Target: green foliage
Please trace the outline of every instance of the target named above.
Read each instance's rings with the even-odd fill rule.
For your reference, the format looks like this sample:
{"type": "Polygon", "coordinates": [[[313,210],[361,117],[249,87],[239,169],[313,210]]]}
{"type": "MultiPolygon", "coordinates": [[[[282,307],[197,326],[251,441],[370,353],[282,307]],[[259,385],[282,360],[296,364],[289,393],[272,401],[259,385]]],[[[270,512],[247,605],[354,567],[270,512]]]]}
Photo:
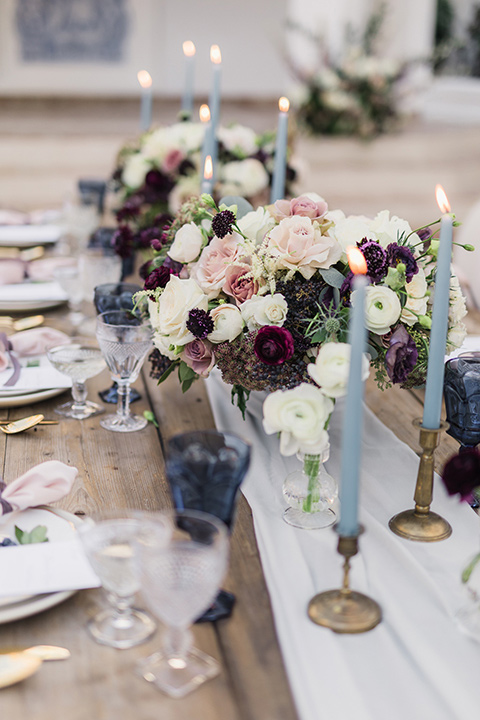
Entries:
{"type": "Polygon", "coordinates": [[[237,405],[241,412],[243,420],[245,420],[246,404],[249,398],[250,394],[250,390],[248,390],[239,384],[236,383],[232,385],[231,396],[231,400],[232,404],[237,405]]]}
{"type": "Polygon", "coordinates": [[[159,426],[158,423],[153,412],[146,409],[143,413],[144,418],[149,422],[151,422],[158,430],[159,426]]]}
{"type": "Polygon", "coordinates": [[[15,536],[19,544],[23,545],[27,544],[31,544],[48,542],[47,533],[47,527],[42,525],[38,525],[30,531],[25,531],[21,530],[18,526],[15,526],[15,536]]]}
{"type": "Polygon", "coordinates": [[[181,385],[183,394],[189,389],[195,380],[199,378],[198,374],[183,361],[180,361],[178,365],[178,375],[181,385]]]}

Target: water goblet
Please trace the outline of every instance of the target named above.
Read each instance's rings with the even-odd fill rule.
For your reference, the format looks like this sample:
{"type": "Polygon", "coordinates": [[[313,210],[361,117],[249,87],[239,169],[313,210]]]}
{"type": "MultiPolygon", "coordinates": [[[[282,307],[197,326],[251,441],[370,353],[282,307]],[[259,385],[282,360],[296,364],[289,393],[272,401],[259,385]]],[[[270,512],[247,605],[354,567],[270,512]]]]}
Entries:
{"type": "Polygon", "coordinates": [[[111,372],[112,379],[118,383],[118,399],[117,413],[106,417],[100,424],[106,429],[118,432],[132,432],[142,429],[147,425],[147,421],[144,417],[132,415],[130,411],[130,384],[137,379],[144,361],[152,345],[152,330],[149,322],[138,317],[127,311],[121,310],[115,310],[102,313],[97,317],[97,337],[106,362],[111,372]]]}
{"type": "MultiPolygon", "coordinates": [[[[132,283],[105,283],[94,288],[94,303],[97,314],[105,312],[109,310],[133,310],[134,303],[133,296],[136,292],[141,291],[141,287],[132,283]]],[[[98,393],[103,402],[107,403],[118,404],[118,387],[115,381],[110,388],[103,390],[98,393]]],[[[130,404],[142,398],[141,395],[134,388],[130,388],[130,404]]]]}
{"type": "MultiPolygon", "coordinates": [[[[240,485],[249,468],[251,447],[238,436],[213,430],[206,430],[180,434],[168,439],[166,450],[166,473],[172,494],[174,505],[177,510],[191,509],[206,512],[222,520],[231,531],[234,518],[235,505],[240,485]]],[[[197,622],[215,621],[231,616],[236,597],[231,593],[221,589],[214,602],[201,617],[197,618],[197,622]]]]}
{"type": "Polygon", "coordinates": [[[226,526],[215,517],[201,512],[186,510],[181,512],[160,513],[160,524],[146,522],[144,526],[148,530],[149,542],[138,547],[138,555],[141,583],[143,595],[150,609],[166,626],[162,649],[138,663],[137,668],[138,673],[165,693],[176,698],[183,697],[207,680],[217,675],[219,671],[218,662],[193,646],[190,625],[211,603],[226,572],[228,556],[228,535],[226,526]],[[165,540],[164,518],[169,519],[170,529],[167,544],[165,540]]]}
{"type": "Polygon", "coordinates": [[[467,352],[447,361],[445,366],[444,389],[444,395],[446,410],[446,418],[449,425],[447,432],[460,443],[460,452],[467,449],[476,447],[480,442],[480,352],[467,352]]]}
{"type": "MultiPolygon", "coordinates": [[[[98,643],[121,649],[130,648],[148,639],[156,631],[156,623],[147,612],[133,607],[134,597],[140,587],[137,564],[135,554],[142,542],[148,542],[149,538],[144,528],[144,514],[139,511],[118,510],[100,514],[97,523],[90,519],[79,528],[79,535],[87,557],[108,596],[110,606],[98,614],[87,623],[87,629],[98,643]]],[[[157,525],[157,543],[160,543],[161,521],[157,525]]],[[[164,522],[163,533],[165,542],[167,537],[167,526],[164,522]]]]}
{"type": "Polygon", "coordinates": [[[73,402],[69,402],[55,408],[55,413],[80,420],[105,412],[103,407],[87,399],[86,380],[95,376],[105,369],[106,364],[101,351],[93,338],[76,337],[69,343],[55,346],[47,349],[47,358],[56,370],[72,378],[73,382],[72,389],[73,402]]]}
{"type": "Polygon", "coordinates": [[[56,267],[53,274],[55,279],[67,294],[68,298],[69,314],[68,319],[74,329],[78,328],[86,318],[82,311],[83,291],[82,282],[79,269],[76,261],[75,264],[56,267]]]}

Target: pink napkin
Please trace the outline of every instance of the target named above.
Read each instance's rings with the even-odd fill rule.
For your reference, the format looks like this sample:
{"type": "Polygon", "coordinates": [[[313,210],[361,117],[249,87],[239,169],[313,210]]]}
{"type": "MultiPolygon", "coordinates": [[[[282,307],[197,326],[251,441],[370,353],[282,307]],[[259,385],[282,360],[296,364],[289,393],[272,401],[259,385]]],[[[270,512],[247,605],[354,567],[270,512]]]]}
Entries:
{"type": "Polygon", "coordinates": [[[15,284],[23,282],[25,278],[26,263],[19,259],[2,259],[0,262],[0,285],[4,285],[15,284]]]}
{"type": "Polygon", "coordinates": [[[18,380],[20,369],[20,365],[15,356],[22,357],[44,354],[49,348],[70,342],[71,338],[62,332],[48,327],[34,328],[13,334],[7,338],[5,333],[0,333],[0,373],[8,367],[10,358],[14,368],[14,373],[11,378],[7,381],[6,385],[11,386],[15,384],[18,380]],[[12,355],[12,351],[16,354],[12,355]]]}
{"type": "Polygon", "coordinates": [[[0,481],[0,516],[9,512],[51,503],[64,497],[71,489],[74,481],[78,474],[77,468],[65,464],[59,461],[54,460],[44,462],[32,468],[18,478],[7,485],[0,481]]]}
{"type": "MultiPolygon", "coordinates": [[[[28,264],[27,271],[28,276],[31,280],[40,281],[54,280],[54,273],[57,268],[76,265],[76,259],[69,257],[51,257],[33,261],[28,264]]],[[[1,283],[1,276],[0,278],[0,285],[1,283]]]]}

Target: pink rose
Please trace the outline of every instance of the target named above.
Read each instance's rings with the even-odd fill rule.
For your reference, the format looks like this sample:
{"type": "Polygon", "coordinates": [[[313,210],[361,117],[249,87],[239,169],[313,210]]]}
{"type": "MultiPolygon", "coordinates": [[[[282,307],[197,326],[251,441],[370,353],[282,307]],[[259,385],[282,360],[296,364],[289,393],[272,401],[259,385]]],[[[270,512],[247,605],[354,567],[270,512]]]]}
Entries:
{"type": "Polygon", "coordinates": [[[173,149],[169,151],[162,164],[162,171],[166,173],[170,173],[176,170],[184,159],[184,154],[178,149],[173,149]]]}
{"type": "Polygon", "coordinates": [[[272,212],[277,222],[287,217],[295,216],[308,217],[313,221],[321,219],[328,212],[328,204],[321,198],[314,200],[304,195],[290,200],[279,200],[275,202],[272,212]]]}
{"type": "Polygon", "coordinates": [[[297,270],[307,279],[311,278],[318,268],[328,268],[339,260],[342,254],[342,248],[336,240],[328,236],[323,236],[318,228],[313,225],[311,218],[296,215],[280,220],[280,224],[271,230],[268,237],[268,248],[272,256],[278,256],[278,269],[297,270]]]}
{"type": "Polygon", "coordinates": [[[197,282],[210,299],[216,298],[219,294],[225,282],[225,275],[227,267],[235,262],[239,254],[240,248],[238,241],[241,237],[234,233],[222,239],[214,237],[210,244],[203,249],[198,262],[192,272],[191,276],[195,278],[197,282]]]}
{"type": "Polygon", "coordinates": [[[213,368],[215,361],[212,344],[207,340],[202,340],[195,338],[194,340],[186,344],[182,357],[185,363],[199,375],[203,377],[208,377],[209,373],[213,368]]]}
{"type": "Polygon", "coordinates": [[[250,268],[238,265],[230,265],[226,268],[225,275],[225,282],[222,288],[224,293],[234,298],[238,307],[258,292],[258,283],[254,281],[252,277],[246,277],[250,272],[250,268]]]}

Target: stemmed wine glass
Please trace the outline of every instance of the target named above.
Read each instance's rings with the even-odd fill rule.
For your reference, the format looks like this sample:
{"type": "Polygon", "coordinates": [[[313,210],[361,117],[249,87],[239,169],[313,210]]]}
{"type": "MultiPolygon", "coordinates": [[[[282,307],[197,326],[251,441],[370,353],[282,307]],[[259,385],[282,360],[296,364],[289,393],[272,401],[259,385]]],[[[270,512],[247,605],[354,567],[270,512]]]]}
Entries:
{"type": "MultiPolygon", "coordinates": [[[[135,554],[140,544],[149,542],[149,534],[144,528],[145,513],[138,511],[114,510],[101,512],[96,522],[89,518],[79,529],[79,536],[90,564],[100,580],[103,588],[108,592],[110,607],[102,611],[87,623],[87,628],[97,642],[120,649],[127,649],[144,641],[154,633],[157,625],[148,613],[133,607],[134,596],[140,588],[140,584],[135,554]]],[[[159,545],[163,524],[159,520],[156,526],[157,541],[159,545]]],[[[168,536],[168,525],[164,522],[163,527],[163,538],[166,543],[168,536]]]]}
{"type": "Polygon", "coordinates": [[[137,666],[139,674],[170,696],[177,698],[182,697],[219,672],[218,662],[193,646],[189,626],[213,601],[227,568],[228,552],[228,535],[226,526],[218,519],[208,514],[189,510],[180,512],[172,511],[159,514],[159,523],[146,522],[144,526],[149,535],[149,542],[138,546],[138,555],[141,584],[144,598],[151,610],[166,626],[162,649],[143,660],[137,666]],[[167,543],[165,543],[165,518],[169,521],[170,529],[167,543]]]}
{"type": "Polygon", "coordinates": [[[72,389],[73,402],[68,402],[54,409],[56,413],[69,417],[81,420],[104,412],[104,408],[94,402],[87,400],[86,380],[95,376],[105,369],[106,364],[101,351],[94,339],[77,337],[70,343],[54,346],[47,350],[47,358],[56,370],[72,378],[73,382],[72,389]]]}
{"type": "Polygon", "coordinates": [[[112,379],[118,383],[118,398],[117,414],[107,416],[100,424],[106,429],[118,432],[132,432],[142,429],[147,425],[147,421],[144,417],[132,415],[130,411],[130,384],[136,380],[147,354],[152,346],[152,330],[148,321],[144,320],[125,310],[112,310],[100,314],[97,318],[97,338],[107,364],[111,372],[112,379]]]}

